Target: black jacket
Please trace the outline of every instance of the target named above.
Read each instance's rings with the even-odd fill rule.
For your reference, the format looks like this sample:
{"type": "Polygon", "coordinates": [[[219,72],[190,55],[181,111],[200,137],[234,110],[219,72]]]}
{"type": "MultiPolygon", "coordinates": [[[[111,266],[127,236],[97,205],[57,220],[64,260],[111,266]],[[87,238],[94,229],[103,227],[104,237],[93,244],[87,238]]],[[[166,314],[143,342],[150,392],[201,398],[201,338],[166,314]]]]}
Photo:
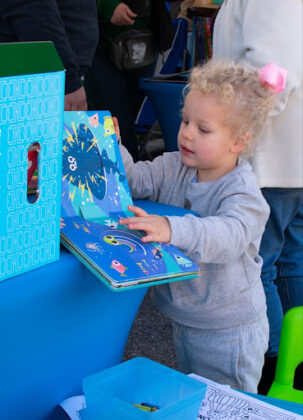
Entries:
{"type": "Polygon", "coordinates": [[[69,93],[74,91],[81,87],[81,77],[91,64],[98,41],[98,26],[97,19],[96,0],[0,0],[0,42],[52,41],[53,41],[59,55],[66,70],[66,83],[65,92],[69,93]]]}

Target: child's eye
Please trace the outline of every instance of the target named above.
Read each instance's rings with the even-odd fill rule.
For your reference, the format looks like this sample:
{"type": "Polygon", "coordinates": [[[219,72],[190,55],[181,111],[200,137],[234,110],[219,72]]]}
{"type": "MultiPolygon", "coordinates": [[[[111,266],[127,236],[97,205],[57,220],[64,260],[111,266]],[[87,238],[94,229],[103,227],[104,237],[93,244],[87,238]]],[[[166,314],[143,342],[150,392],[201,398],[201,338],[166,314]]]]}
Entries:
{"type": "Polygon", "coordinates": [[[204,133],[209,133],[209,130],[203,127],[199,127],[199,131],[203,132],[204,133]]]}
{"type": "Polygon", "coordinates": [[[183,124],[187,125],[188,124],[188,120],[184,119],[182,121],[183,124]]]}

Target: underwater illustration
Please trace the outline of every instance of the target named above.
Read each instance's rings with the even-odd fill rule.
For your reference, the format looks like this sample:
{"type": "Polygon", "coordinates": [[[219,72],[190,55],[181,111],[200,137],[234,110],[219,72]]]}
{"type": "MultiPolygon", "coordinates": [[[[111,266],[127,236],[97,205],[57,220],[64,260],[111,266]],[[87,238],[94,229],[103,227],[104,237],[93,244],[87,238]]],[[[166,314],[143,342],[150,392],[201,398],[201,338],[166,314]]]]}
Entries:
{"type": "Polygon", "coordinates": [[[195,278],[199,269],[193,262],[174,247],[166,244],[146,243],[142,242],[142,232],[130,230],[125,226],[119,225],[119,219],[133,214],[126,208],[133,203],[123,165],[112,119],[110,113],[106,111],[82,111],[78,112],[65,112],[64,120],[62,177],[61,212],[61,242],[103,280],[116,287],[154,280],[171,279],[187,275],[195,278]]]}

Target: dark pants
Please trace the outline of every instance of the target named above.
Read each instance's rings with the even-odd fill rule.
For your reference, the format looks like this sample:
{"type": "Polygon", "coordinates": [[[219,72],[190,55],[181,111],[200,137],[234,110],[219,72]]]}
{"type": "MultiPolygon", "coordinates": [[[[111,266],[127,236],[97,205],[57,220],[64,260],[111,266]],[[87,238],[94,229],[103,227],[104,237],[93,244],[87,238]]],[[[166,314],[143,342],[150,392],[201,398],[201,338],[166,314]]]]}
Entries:
{"type": "MultiPolygon", "coordinates": [[[[303,306],[303,188],[263,188],[262,193],[270,206],[271,212],[261,241],[260,254],[263,259],[263,264],[261,276],[266,296],[267,312],[270,328],[269,348],[266,354],[261,380],[258,389],[258,393],[266,395],[274,379],[283,317],[286,311],[295,306],[303,306]]],[[[295,376],[296,386],[302,387],[302,367],[295,376]]]]}
{"type": "Polygon", "coordinates": [[[109,110],[113,116],[118,118],[122,143],[124,144],[135,160],[137,160],[138,154],[138,147],[137,140],[134,128],[134,122],[143,100],[146,95],[139,87],[139,78],[152,76],[154,72],[155,64],[133,70],[125,71],[118,70],[112,62],[110,58],[110,46],[108,41],[101,39],[100,44],[102,46],[97,49],[91,69],[86,74],[84,84],[87,96],[88,105],[91,110],[109,110]]]}
{"type": "Polygon", "coordinates": [[[267,355],[269,357],[277,356],[278,352],[283,315],[290,308],[303,305],[303,188],[263,188],[262,192],[270,207],[270,216],[265,228],[265,231],[261,241],[260,254],[263,259],[263,266],[261,276],[266,296],[267,306],[267,311],[270,327],[270,340],[267,355]]]}

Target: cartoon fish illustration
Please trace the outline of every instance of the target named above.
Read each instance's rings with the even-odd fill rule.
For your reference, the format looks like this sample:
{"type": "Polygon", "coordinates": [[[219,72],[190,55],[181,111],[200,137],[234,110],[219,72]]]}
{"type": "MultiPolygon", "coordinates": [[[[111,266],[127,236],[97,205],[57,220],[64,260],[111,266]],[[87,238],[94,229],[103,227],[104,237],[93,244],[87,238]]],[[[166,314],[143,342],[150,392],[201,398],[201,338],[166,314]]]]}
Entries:
{"type": "Polygon", "coordinates": [[[119,273],[120,273],[121,276],[126,276],[126,274],[124,274],[127,269],[127,267],[126,267],[118,261],[116,260],[112,260],[110,268],[116,269],[115,270],[119,273]]]}
{"type": "Polygon", "coordinates": [[[108,219],[104,221],[104,225],[105,225],[114,229],[116,229],[118,225],[118,224],[119,223],[114,220],[108,219]]]}
{"type": "Polygon", "coordinates": [[[111,117],[109,116],[105,116],[104,119],[104,130],[105,136],[111,135],[116,133],[115,132],[114,125],[111,117]]]}
{"type": "Polygon", "coordinates": [[[116,236],[113,236],[113,231],[111,230],[104,232],[105,236],[103,236],[104,241],[109,244],[112,245],[118,246],[119,245],[126,245],[130,247],[130,251],[128,252],[132,252],[134,251],[139,252],[145,256],[147,253],[144,244],[138,236],[132,233],[127,231],[127,233],[125,230],[115,229],[114,234],[116,236]]]}
{"type": "Polygon", "coordinates": [[[175,259],[177,263],[181,266],[188,267],[192,265],[192,264],[191,260],[188,259],[179,255],[174,254],[175,259]]]}
{"type": "Polygon", "coordinates": [[[164,254],[160,252],[160,248],[156,247],[154,247],[156,248],[152,250],[153,255],[154,253],[154,258],[158,260],[161,259],[162,259],[163,255],[164,254]]]}
{"type": "Polygon", "coordinates": [[[106,150],[104,148],[102,151],[101,157],[102,155],[102,163],[107,173],[110,174],[111,171],[113,175],[114,174],[118,173],[120,182],[124,181],[126,179],[126,175],[120,172],[119,168],[118,167],[118,163],[111,160],[108,155],[106,150]]]}
{"type": "Polygon", "coordinates": [[[117,246],[122,245],[127,245],[130,249],[129,253],[134,251],[134,247],[126,240],[122,238],[123,239],[119,239],[114,236],[110,235],[107,235],[103,237],[103,240],[107,243],[111,245],[117,246]]]}
{"type": "Polygon", "coordinates": [[[85,225],[81,225],[82,228],[84,232],[89,233],[90,233],[90,231],[85,225]]]}
{"type": "Polygon", "coordinates": [[[88,119],[91,126],[94,127],[94,128],[99,126],[99,118],[98,113],[93,114],[91,117],[88,118],[88,119]]]}

